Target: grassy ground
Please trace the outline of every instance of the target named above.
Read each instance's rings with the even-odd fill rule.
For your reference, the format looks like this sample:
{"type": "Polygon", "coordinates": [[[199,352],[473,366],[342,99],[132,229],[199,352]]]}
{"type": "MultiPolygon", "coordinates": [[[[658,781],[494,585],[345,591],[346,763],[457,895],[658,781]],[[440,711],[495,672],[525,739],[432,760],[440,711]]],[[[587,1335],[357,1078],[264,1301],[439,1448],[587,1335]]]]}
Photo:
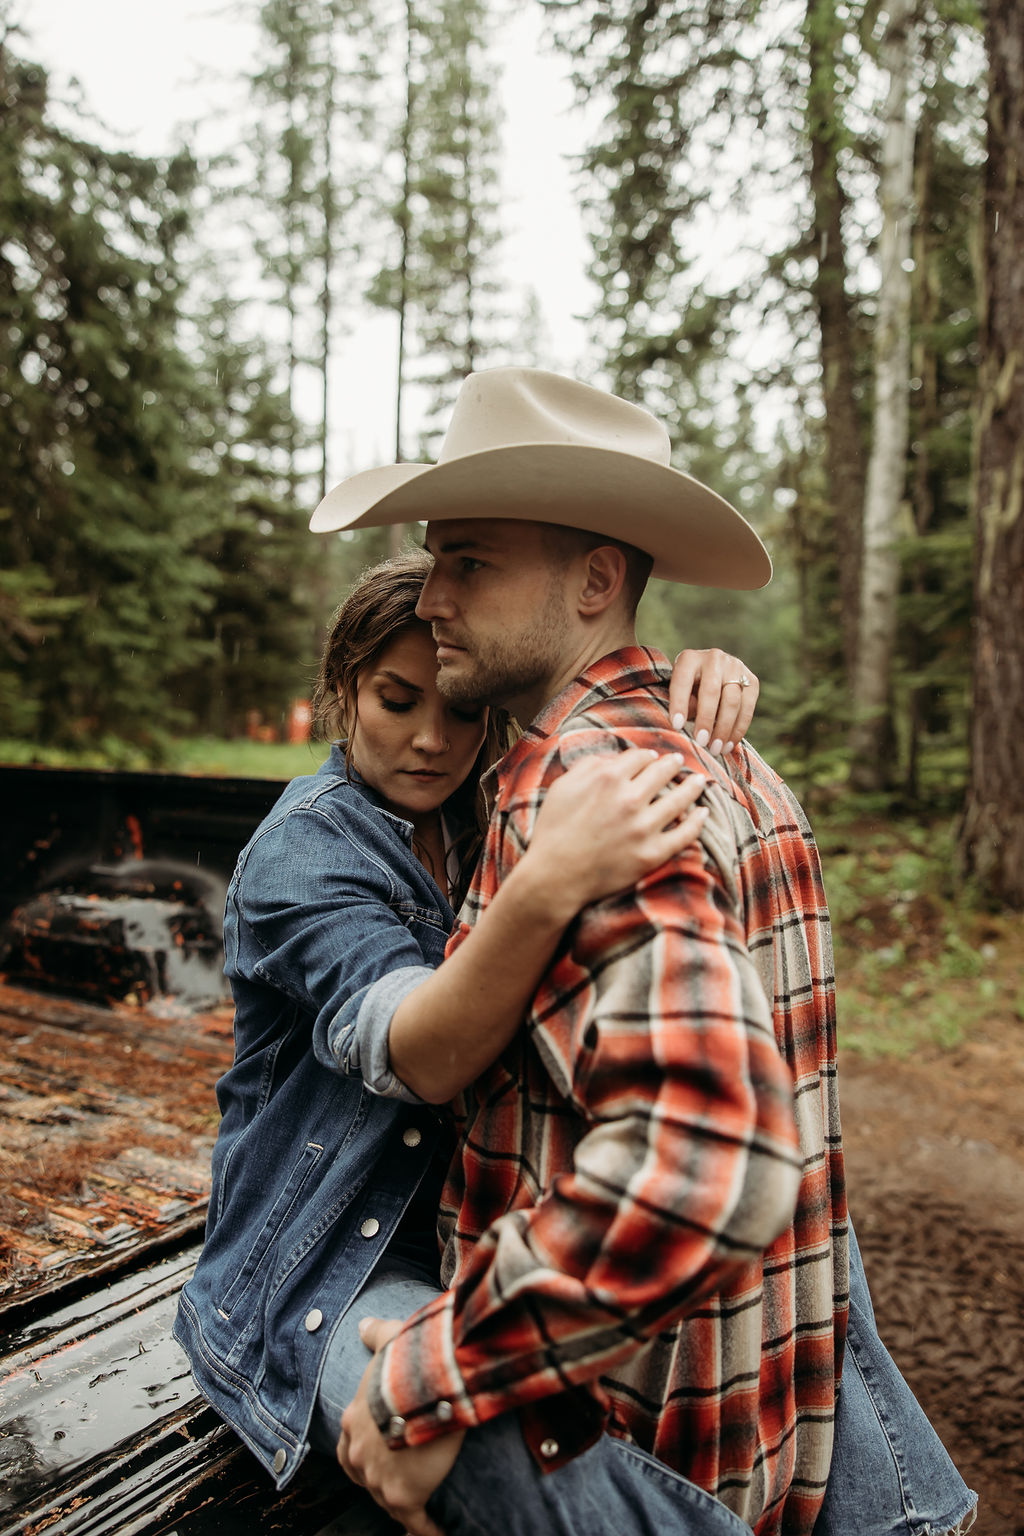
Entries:
{"type": "Polygon", "coordinates": [[[1024,914],[990,909],[958,876],[953,823],[930,824],[852,816],[841,821],[829,820],[817,827],[835,936],[841,1042],[844,1048],[871,1057],[885,1056],[897,1059],[955,1048],[972,1038],[1019,1026],[1024,1017],[1024,982],[1019,957],[1024,950],[1024,914]]]}
{"type": "MultiPolygon", "coordinates": [[[[241,739],[226,741],[210,738],[192,738],[171,743],[160,767],[166,771],[220,776],[286,779],[302,774],[314,772],[327,755],[328,747],[320,743],[263,743],[241,739]]],[[[30,743],[0,739],[0,763],[57,767],[78,767],[146,770],[154,767],[144,756],[119,743],[117,751],[66,752],[55,749],[41,749],[30,743]]]]}

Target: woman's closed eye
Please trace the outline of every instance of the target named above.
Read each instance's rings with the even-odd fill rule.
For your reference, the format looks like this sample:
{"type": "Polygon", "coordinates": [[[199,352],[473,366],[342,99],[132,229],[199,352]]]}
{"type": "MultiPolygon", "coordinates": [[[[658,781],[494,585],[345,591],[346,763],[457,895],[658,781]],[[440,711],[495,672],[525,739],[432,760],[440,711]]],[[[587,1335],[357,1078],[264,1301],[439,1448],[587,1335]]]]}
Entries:
{"type": "Polygon", "coordinates": [[[379,701],[381,705],[386,711],[394,713],[403,714],[407,713],[413,709],[415,701],[410,700],[402,701],[388,699],[382,696],[379,701]]]}

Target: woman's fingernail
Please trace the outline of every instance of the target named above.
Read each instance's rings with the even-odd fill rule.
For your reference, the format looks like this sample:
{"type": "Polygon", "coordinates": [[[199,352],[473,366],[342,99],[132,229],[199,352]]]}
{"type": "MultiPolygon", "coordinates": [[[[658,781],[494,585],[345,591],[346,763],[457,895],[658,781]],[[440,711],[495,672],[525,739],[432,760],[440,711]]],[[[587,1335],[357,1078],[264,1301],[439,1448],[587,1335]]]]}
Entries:
{"type": "Polygon", "coordinates": [[[671,721],[673,728],[680,732],[683,728],[685,723],[683,715],[678,713],[673,715],[671,721]]]}
{"type": "Polygon", "coordinates": [[[721,754],[723,746],[721,739],[716,738],[711,744],[710,749],[711,755],[717,756],[721,754]]]}
{"type": "Polygon", "coordinates": [[[706,729],[701,729],[697,734],[695,739],[698,745],[703,748],[707,746],[710,739],[710,734],[706,729]]]}
{"type": "Polygon", "coordinates": [[[725,744],[724,750],[726,754],[730,754],[734,751],[735,747],[735,742],[730,741],[725,744]]]}

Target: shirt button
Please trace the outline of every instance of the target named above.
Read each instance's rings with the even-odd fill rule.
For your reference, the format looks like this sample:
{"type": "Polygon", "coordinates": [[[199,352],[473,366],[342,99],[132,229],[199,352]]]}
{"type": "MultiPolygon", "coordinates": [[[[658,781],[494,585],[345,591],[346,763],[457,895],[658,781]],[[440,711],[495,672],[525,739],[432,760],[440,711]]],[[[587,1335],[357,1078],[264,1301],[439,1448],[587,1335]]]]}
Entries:
{"type": "Polygon", "coordinates": [[[316,1331],[321,1325],[323,1321],[323,1314],[321,1310],[317,1308],[313,1308],[307,1314],[304,1320],[306,1330],[312,1333],[316,1331]]]}
{"type": "Polygon", "coordinates": [[[406,1422],[404,1418],[398,1415],[395,1415],[390,1418],[388,1427],[389,1433],[389,1437],[393,1439],[398,1439],[403,1436],[406,1428],[406,1422]]]}
{"type": "Polygon", "coordinates": [[[436,1416],[438,1420],[443,1423],[450,1422],[454,1415],[454,1410],[452,1404],[446,1400],[440,1400],[436,1407],[436,1416]]]}
{"type": "Polygon", "coordinates": [[[279,1448],[276,1452],[273,1459],[273,1468],[275,1473],[278,1474],[283,1470],[287,1462],[287,1453],[283,1448],[279,1448]]]}
{"type": "Polygon", "coordinates": [[[361,1223],[360,1230],[361,1234],[366,1238],[371,1238],[377,1235],[380,1229],[380,1223],[378,1219],[374,1218],[368,1218],[361,1223]]]}
{"type": "Polygon", "coordinates": [[[422,1139],[422,1134],[419,1128],[414,1126],[409,1126],[403,1133],[403,1142],[408,1147],[413,1148],[419,1145],[422,1139]]]}
{"type": "Polygon", "coordinates": [[[545,1459],[552,1459],[559,1454],[559,1445],[556,1439],[548,1437],[544,1439],[539,1446],[540,1455],[545,1459]]]}

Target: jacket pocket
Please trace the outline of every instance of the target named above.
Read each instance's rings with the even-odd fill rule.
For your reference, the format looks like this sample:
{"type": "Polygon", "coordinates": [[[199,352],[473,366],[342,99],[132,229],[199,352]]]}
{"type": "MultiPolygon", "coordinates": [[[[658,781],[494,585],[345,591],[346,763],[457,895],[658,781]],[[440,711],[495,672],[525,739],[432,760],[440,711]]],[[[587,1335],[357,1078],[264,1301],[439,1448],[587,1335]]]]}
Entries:
{"type": "Polygon", "coordinates": [[[218,1309],[222,1316],[229,1317],[261,1270],[281,1231],[291,1215],[307,1181],[322,1157],[324,1149],[320,1143],[308,1142],[303,1149],[288,1179],[267,1215],[263,1225],[231,1284],[218,1303],[218,1309]]]}

